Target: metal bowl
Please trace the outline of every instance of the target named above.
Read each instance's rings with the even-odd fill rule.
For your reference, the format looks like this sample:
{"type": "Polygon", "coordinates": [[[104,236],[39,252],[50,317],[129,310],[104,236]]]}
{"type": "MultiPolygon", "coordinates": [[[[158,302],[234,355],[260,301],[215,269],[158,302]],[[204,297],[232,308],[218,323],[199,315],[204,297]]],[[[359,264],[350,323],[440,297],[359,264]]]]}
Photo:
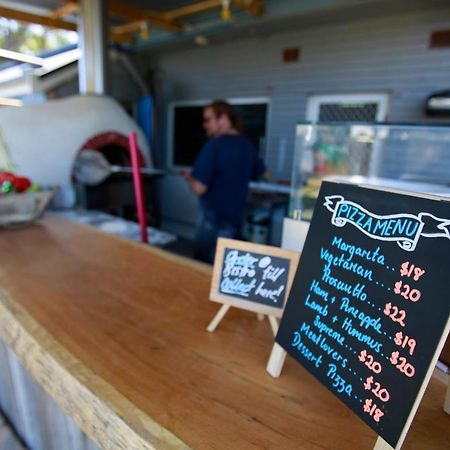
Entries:
{"type": "Polygon", "coordinates": [[[41,217],[55,194],[56,189],[47,190],[38,192],[29,192],[14,194],[8,194],[0,195],[0,227],[5,228],[14,228],[26,226],[34,222],[41,217]]]}

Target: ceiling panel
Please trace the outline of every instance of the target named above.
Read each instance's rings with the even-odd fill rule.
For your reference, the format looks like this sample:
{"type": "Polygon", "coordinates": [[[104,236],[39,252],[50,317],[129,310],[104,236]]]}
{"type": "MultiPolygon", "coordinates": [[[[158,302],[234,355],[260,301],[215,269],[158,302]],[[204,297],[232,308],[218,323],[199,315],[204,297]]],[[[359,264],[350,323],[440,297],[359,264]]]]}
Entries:
{"type": "MultiPolygon", "coordinates": [[[[186,42],[199,35],[209,36],[218,35],[236,36],[243,35],[251,30],[252,34],[257,29],[266,32],[285,30],[292,26],[312,26],[323,21],[335,19],[344,22],[358,15],[362,16],[370,14],[386,13],[396,10],[406,10],[418,5],[429,8],[434,4],[444,4],[450,0],[283,0],[231,0],[231,20],[227,21],[223,20],[220,0],[109,0],[109,9],[111,32],[111,39],[115,42],[141,47],[146,46],[158,47],[168,43],[186,42]],[[195,14],[179,14],[179,9],[196,4],[195,14]],[[255,10],[247,10],[243,7],[249,3],[257,6],[262,4],[264,11],[255,9],[262,14],[255,14],[255,10]]],[[[30,8],[29,13],[47,16],[68,2],[68,0],[26,0],[4,1],[0,0],[0,7],[15,9],[30,8]]],[[[66,29],[73,29],[75,25],[75,17],[72,10],[71,16],[58,17],[59,20],[67,23],[66,29]]],[[[55,21],[53,25],[63,27],[60,22],[55,21]]]]}

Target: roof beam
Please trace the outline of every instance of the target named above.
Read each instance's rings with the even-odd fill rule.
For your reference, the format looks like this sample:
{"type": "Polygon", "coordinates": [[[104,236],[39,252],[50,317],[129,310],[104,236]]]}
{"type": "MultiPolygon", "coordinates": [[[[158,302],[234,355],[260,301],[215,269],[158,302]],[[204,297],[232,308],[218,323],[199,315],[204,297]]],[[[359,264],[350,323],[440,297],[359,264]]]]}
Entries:
{"type": "Polygon", "coordinates": [[[146,22],[144,21],[132,21],[134,22],[130,22],[112,27],[112,32],[119,34],[124,34],[131,33],[142,30],[142,28],[146,26],[146,22]]]}
{"type": "Polygon", "coordinates": [[[112,42],[117,43],[129,43],[133,42],[134,38],[133,34],[132,32],[118,31],[113,28],[110,32],[109,36],[112,42]]]}
{"type": "MultiPolygon", "coordinates": [[[[11,19],[26,23],[37,24],[52,28],[61,29],[72,31],[77,31],[77,24],[75,23],[64,21],[60,19],[55,19],[48,16],[33,14],[8,8],[0,7],[0,17],[11,19]]],[[[121,31],[122,32],[117,32],[113,29],[109,37],[115,42],[130,42],[132,39],[130,35],[121,31]]]]}
{"type": "MultiPolygon", "coordinates": [[[[218,8],[222,8],[223,5],[222,0],[203,0],[189,5],[168,11],[161,15],[167,20],[175,20],[186,16],[195,14],[218,8]]],[[[238,8],[246,11],[253,15],[261,15],[263,12],[263,7],[262,0],[231,0],[231,4],[238,8]]]]}
{"type": "MultiPolygon", "coordinates": [[[[111,35],[112,40],[116,41],[129,41],[132,36],[125,36],[140,28],[140,23],[146,22],[156,27],[160,28],[173,32],[177,32],[182,31],[183,26],[176,20],[185,16],[203,12],[208,10],[222,7],[222,0],[204,0],[196,2],[190,5],[172,10],[165,13],[159,13],[131,6],[116,0],[110,0],[108,3],[108,9],[110,14],[123,18],[132,22],[113,27],[111,35]]],[[[0,16],[26,23],[34,23],[53,28],[77,31],[77,24],[75,23],[62,20],[61,17],[79,12],[79,6],[76,0],[62,0],[65,4],[61,7],[53,11],[49,16],[34,14],[0,6],[0,16]]],[[[263,7],[262,0],[231,0],[234,6],[246,11],[253,15],[260,15],[263,11],[263,7]]]]}
{"type": "Polygon", "coordinates": [[[250,14],[255,16],[259,16],[263,14],[264,10],[263,4],[262,0],[232,0],[232,4],[241,9],[246,11],[250,14]]]}
{"type": "Polygon", "coordinates": [[[212,9],[218,8],[222,6],[222,0],[204,0],[199,2],[198,2],[163,13],[163,17],[167,20],[175,20],[185,16],[191,15],[203,12],[212,9]]]}
{"type": "Polygon", "coordinates": [[[70,15],[72,15],[79,12],[79,6],[77,3],[73,2],[69,2],[64,5],[60,7],[53,11],[50,15],[51,18],[55,18],[55,19],[70,15]]]}
{"type": "Polygon", "coordinates": [[[77,31],[77,24],[75,23],[64,21],[60,19],[55,19],[48,16],[44,16],[25,12],[3,7],[0,6],[0,16],[10,19],[16,20],[20,22],[38,24],[52,28],[63,29],[71,31],[77,31]]]}
{"type": "Polygon", "coordinates": [[[152,25],[172,32],[177,32],[182,31],[183,28],[181,24],[172,19],[168,19],[163,15],[155,12],[134,7],[114,0],[110,0],[108,3],[108,10],[110,14],[133,21],[146,21],[152,25]]]}
{"type": "MultiPolygon", "coordinates": [[[[168,20],[160,13],[128,5],[122,1],[110,0],[107,6],[109,15],[115,16],[132,22],[145,21],[154,26],[172,32],[177,32],[182,31],[183,27],[181,24],[174,20],[168,20]]],[[[58,0],[68,5],[77,5],[77,0],[58,0]]]]}

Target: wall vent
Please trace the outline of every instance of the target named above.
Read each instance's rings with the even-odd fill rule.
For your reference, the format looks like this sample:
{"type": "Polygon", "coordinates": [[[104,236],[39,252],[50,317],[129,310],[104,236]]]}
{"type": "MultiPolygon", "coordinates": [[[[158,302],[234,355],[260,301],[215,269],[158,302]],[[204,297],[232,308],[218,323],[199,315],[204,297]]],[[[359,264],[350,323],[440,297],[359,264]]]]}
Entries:
{"type": "Polygon", "coordinates": [[[289,63],[298,62],[300,58],[300,49],[297,47],[293,48],[289,48],[283,49],[282,55],[282,59],[283,63],[289,63]]]}
{"type": "Polygon", "coordinates": [[[443,30],[433,31],[430,36],[429,44],[429,48],[449,48],[450,46],[450,29],[446,29],[448,30],[443,30]]]}

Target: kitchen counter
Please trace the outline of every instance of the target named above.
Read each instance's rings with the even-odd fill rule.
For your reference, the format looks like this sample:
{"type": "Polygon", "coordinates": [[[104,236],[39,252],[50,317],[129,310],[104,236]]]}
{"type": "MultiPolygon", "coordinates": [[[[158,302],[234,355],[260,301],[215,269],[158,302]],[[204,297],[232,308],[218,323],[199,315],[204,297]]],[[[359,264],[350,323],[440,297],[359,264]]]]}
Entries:
{"type": "MultiPolygon", "coordinates": [[[[288,358],[280,378],[274,380],[265,370],[274,339],[268,321],[258,321],[253,313],[232,309],[214,333],[207,333],[206,326],[218,310],[217,304],[208,301],[212,270],[204,265],[104,233],[92,228],[60,219],[49,217],[26,229],[0,232],[0,338],[17,356],[34,378],[91,439],[101,448],[116,449],[305,449],[372,449],[377,435],[293,360],[288,358]]],[[[442,410],[446,386],[434,378],[428,387],[403,449],[447,449],[450,441],[450,418],[442,410]]]]}

